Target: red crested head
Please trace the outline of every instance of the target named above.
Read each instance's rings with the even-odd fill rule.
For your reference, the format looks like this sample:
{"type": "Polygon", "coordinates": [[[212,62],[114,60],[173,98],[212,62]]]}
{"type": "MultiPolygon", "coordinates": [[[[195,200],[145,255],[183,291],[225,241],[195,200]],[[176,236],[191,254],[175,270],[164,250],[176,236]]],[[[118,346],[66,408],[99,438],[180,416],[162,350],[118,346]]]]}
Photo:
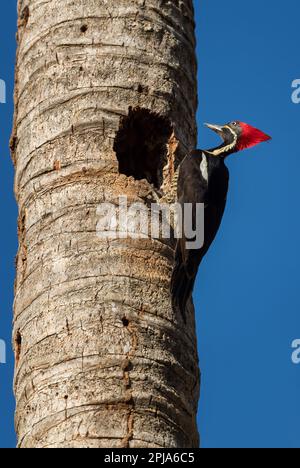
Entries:
{"type": "Polygon", "coordinates": [[[231,154],[235,153],[254,146],[265,141],[271,140],[271,137],[260,130],[245,123],[238,121],[234,121],[222,126],[216,125],[206,124],[206,126],[216,132],[223,140],[223,144],[215,149],[208,151],[211,154],[215,156],[226,157],[231,154]]]}
{"type": "Polygon", "coordinates": [[[263,142],[271,140],[271,137],[260,130],[245,123],[239,121],[239,126],[241,130],[238,138],[236,147],[236,151],[240,151],[254,146],[263,142]]]}

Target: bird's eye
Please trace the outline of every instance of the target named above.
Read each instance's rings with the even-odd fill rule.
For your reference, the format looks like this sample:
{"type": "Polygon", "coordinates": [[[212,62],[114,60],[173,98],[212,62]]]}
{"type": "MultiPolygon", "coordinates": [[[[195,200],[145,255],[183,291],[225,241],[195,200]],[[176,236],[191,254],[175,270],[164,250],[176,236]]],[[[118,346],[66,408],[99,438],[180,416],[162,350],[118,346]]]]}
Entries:
{"type": "Polygon", "coordinates": [[[233,126],[237,126],[239,124],[235,121],[233,122],[232,123],[233,126]]]}

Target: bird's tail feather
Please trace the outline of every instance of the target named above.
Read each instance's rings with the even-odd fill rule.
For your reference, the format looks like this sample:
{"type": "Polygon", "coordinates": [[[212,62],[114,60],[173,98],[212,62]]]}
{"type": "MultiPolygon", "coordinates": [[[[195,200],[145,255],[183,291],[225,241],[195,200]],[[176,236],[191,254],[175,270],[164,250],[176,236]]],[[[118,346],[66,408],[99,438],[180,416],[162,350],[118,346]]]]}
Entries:
{"type": "Polygon", "coordinates": [[[193,281],[188,276],[184,265],[180,262],[176,262],[172,277],[171,284],[171,289],[172,301],[174,309],[179,311],[185,323],[186,323],[186,311],[187,303],[192,293],[193,287],[193,281]]]}

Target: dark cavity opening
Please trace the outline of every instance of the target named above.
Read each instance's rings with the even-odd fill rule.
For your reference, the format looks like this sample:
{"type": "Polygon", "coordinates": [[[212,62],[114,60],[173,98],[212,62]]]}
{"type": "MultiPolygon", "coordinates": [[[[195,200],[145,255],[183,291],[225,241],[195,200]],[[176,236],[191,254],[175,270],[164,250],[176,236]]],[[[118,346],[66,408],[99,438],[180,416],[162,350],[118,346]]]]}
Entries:
{"type": "Polygon", "coordinates": [[[123,316],[122,321],[124,327],[128,327],[129,325],[129,321],[125,316],[124,318],[123,316]]]}
{"type": "Polygon", "coordinates": [[[20,359],[22,344],[22,337],[20,333],[20,331],[19,330],[16,334],[15,341],[15,355],[16,363],[17,365],[20,359]]]}
{"type": "Polygon", "coordinates": [[[30,11],[29,6],[25,6],[23,10],[22,11],[21,16],[21,20],[25,21],[26,25],[27,23],[30,15],[30,11]]]}
{"type": "Polygon", "coordinates": [[[114,148],[119,164],[119,172],[129,177],[131,176],[137,180],[145,179],[159,189],[162,184],[163,178],[163,168],[167,161],[167,144],[173,132],[171,124],[168,119],[146,109],[139,108],[131,109],[130,107],[128,116],[121,118],[120,127],[115,139],[114,148]]]}
{"type": "Polygon", "coordinates": [[[87,32],[88,28],[88,26],[84,24],[85,25],[82,25],[80,29],[82,33],[83,33],[87,32]]]}

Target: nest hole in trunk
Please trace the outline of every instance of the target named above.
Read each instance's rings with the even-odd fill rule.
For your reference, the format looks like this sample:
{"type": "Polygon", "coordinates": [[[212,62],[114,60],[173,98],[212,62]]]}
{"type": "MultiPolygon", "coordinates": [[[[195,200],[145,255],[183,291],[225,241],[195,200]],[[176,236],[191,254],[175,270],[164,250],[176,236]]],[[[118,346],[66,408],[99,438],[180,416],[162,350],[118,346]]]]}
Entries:
{"type": "Polygon", "coordinates": [[[145,179],[157,189],[161,187],[163,180],[163,169],[167,162],[167,145],[173,133],[173,129],[170,121],[166,118],[145,108],[129,108],[129,114],[121,119],[119,131],[117,133],[114,144],[114,148],[119,164],[119,173],[128,177],[132,176],[135,180],[141,180],[145,179]]]}

